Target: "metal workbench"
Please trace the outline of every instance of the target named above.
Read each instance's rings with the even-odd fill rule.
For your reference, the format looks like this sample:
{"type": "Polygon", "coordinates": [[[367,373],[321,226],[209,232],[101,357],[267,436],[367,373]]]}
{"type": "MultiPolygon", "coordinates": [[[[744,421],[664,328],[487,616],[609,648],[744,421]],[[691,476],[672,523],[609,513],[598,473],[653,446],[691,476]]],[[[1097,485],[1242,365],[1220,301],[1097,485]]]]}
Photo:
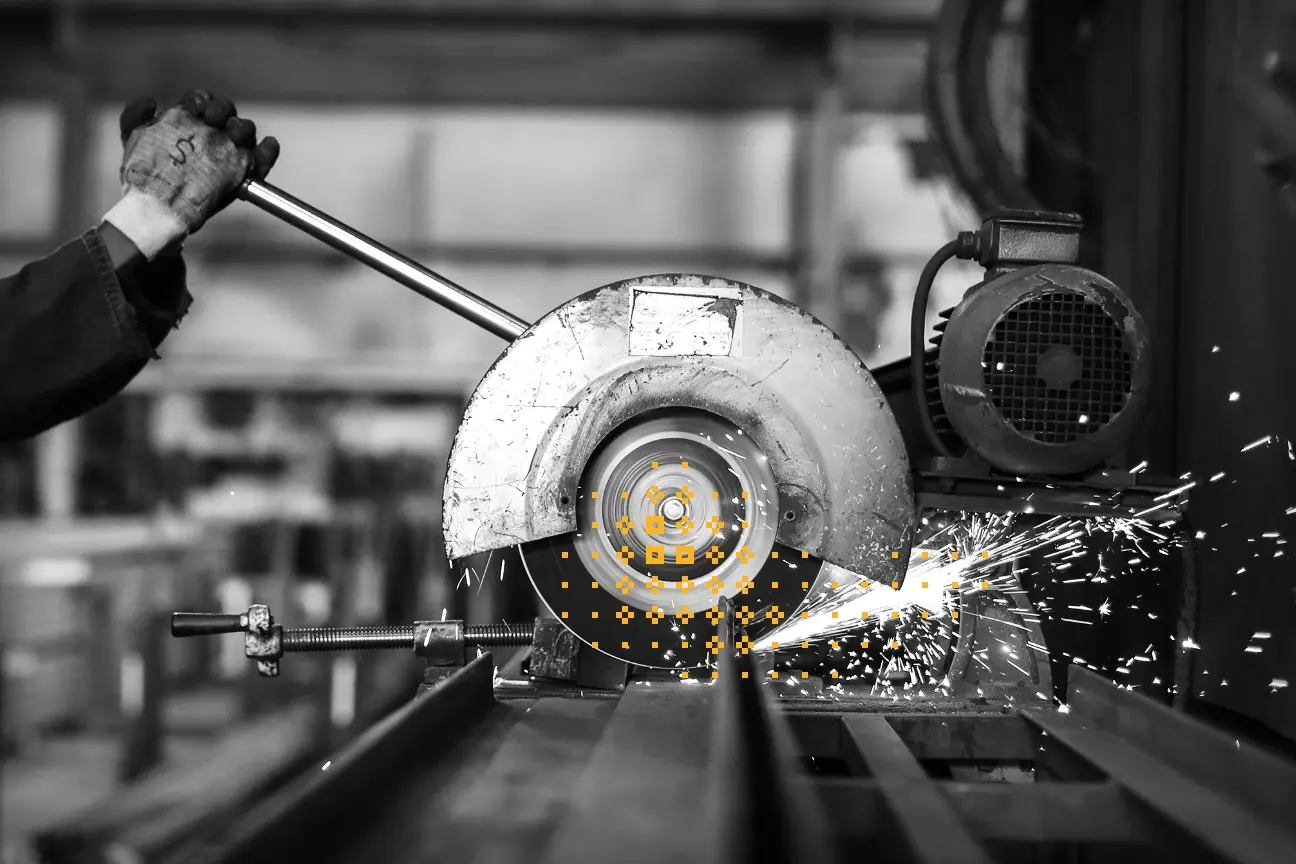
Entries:
{"type": "Polygon", "coordinates": [[[633,679],[622,692],[592,691],[498,677],[489,653],[446,677],[353,744],[199,850],[185,849],[175,861],[229,862],[253,860],[509,862],[669,862],[878,860],[924,862],[1081,860],[1274,862],[1290,860],[1296,837],[1289,815],[1296,800],[1296,767],[1081,668],[1071,667],[1067,709],[1007,693],[969,700],[890,697],[775,698],[785,689],[755,654],[722,655],[711,679],[633,679]]]}

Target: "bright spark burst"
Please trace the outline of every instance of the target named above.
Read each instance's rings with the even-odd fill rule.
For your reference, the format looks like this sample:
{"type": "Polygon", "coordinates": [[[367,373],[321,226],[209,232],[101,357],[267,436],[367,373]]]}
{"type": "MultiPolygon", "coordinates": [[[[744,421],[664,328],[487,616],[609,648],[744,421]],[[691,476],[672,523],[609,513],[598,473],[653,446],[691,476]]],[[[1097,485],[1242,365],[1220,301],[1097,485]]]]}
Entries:
{"type": "MultiPolygon", "coordinates": [[[[950,682],[916,674],[924,667],[938,667],[945,648],[936,643],[956,631],[961,595],[985,591],[1001,594],[1023,594],[1017,571],[1030,555],[1041,554],[1047,567],[1064,572],[1072,559],[1085,555],[1084,540],[1098,534],[1129,541],[1141,554],[1127,563],[1138,566],[1151,556],[1141,544],[1151,539],[1168,546],[1176,539],[1149,522],[1125,518],[1093,517],[1085,519],[1057,516],[1034,525],[1022,524],[1014,514],[951,514],[911,554],[905,578],[898,590],[885,583],[863,582],[838,570],[828,572],[839,582],[835,591],[819,587],[795,617],[759,639],[755,649],[766,651],[803,643],[832,641],[835,648],[858,645],[860,638],[888,623],[897,623],[905,632],[902,654],[890,656],[876,677],[882,685],[893,671],[899,679],[947,690],[950,682]],[[920,621],[929,626],[918,628],[906,626],[920,621]]],[[[997,622],[1030,633],[1043,616],[1052,617],[1053,611],[1042,607],[1038,611],[1026,608],[1008,607],[1020,621],[997,622]]],[[[1105,599],[1098,609],[1082,608],[1095,619],[1060,618],[1056,619],[1089,626],[1111,615],[1110,601],[1105,599]]],[[[1107,582],[1111,571],[1099,555],[1097,571],[1087,581],[1107,582]]],[[[1010,646],[999,640],[1008,664],[1027,675],[1010,646]]],[[[980,646],[971,659],[985,668],[990,646],[980,646]]],[[[1025,644],[1044,661],[1049,653],[1044,646],[1028,640],[1025,644]]]]}

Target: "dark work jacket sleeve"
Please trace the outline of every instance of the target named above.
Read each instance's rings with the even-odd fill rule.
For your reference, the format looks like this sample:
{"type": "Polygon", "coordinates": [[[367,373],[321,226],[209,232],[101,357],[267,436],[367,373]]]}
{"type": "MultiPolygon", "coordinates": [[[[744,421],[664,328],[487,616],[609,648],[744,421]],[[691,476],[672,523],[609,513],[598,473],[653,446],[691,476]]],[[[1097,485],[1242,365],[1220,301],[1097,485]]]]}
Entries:
{"type": "Polygon", "coordinates": [[[160,256],[151,262],[140,263],[125,274],[117,274],[98,231],[92,230],[11,276],[0,278],[0,443],[28,438],[91,410],[122,390],[156,354],[156,349],[188,309],[191,299],[185,284],[185,265],[179,254],[160,256]]]}

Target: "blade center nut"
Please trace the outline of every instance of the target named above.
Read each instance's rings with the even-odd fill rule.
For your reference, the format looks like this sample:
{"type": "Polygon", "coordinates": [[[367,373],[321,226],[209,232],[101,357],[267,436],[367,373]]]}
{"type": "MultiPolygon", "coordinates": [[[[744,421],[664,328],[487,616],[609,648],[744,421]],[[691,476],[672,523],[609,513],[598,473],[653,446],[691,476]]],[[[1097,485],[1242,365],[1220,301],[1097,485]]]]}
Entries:
{"type": "Polygon", "coordinates": [[[672,497],[665,500],[661,506],[661,515],[667,520],[673,522],[677,522],[685,516],[686,508],[685,502],[676,497],[672,497]]]}

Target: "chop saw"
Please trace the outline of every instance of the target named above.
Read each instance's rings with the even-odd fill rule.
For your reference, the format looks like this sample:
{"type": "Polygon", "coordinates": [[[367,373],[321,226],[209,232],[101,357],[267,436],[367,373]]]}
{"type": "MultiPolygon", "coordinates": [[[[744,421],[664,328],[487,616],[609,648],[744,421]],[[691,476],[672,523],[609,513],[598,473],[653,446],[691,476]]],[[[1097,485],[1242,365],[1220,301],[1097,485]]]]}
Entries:
{"type": "MultiPolygon", "coordinates": [[[[1164,502],[1163,487],[1103,470],[1145,407],[1150,377],[1147,329],[1122,290],[1098,274],[1076,266],[1080,222],[1070,215],[1005,210],[943,248],[924,271],[915,302],[913,357],[872,374],[843,340],[804,310],[758,287],[703,275],[665,274],[626,280],[583,293],[529,324],[266,183],[248,182],[240,194],[246,200],[510,342],[471,395],[450,455],[442,509],[446,551],[452,563],[515,546],[546,613],[527,637],[490,635],[454,622],[418,622],[409,627],[284,630],[263,605],[241,615],[176,614],[171,631],[178,636],[241,631],[262,675],[275,675],[284,652],[330,648],[412,648],[432,664],[461,665],[467,646],[535,642],[531,674],[575,681],[576,665],[619,669],[668,670],[681,675],[713,665],[725,646],[712,634],[727,615],[743,653],[839,591],[903,584],[915,542],[922,539],[924,508],[1019,512],[1076,513],[1174,518],[1183,501],[1164,502]],[[927,295],[939,266],[954,257],[978,261],[987,271],[924,345],[927,295]]],[[[961,627],[962,644],[946,653],[967,657],[970,627],[961,627]]],[[[1030,675],[1047,691],[1047,663],[1030,675]]]]}

